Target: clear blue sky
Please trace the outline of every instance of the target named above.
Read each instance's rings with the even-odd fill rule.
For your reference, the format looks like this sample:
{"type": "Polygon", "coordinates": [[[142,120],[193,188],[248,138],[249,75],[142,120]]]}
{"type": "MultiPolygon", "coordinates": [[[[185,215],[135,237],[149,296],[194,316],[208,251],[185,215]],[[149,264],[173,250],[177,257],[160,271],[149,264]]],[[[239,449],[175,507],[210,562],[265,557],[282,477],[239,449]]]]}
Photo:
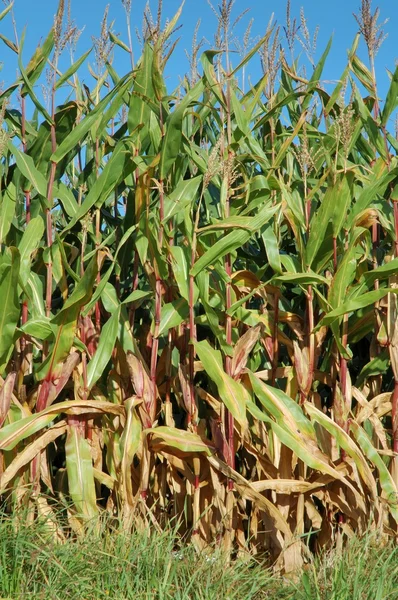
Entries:
{"type": "MultiPolygon", "coordinates": [[[[346,51],[350,46],[358,28],[352,13],[359,11],[360,0],[291,0],[292,16],[296,16],[299,22],[300,6],[304,7],[310,33],[314,31],[316,25],[320,26],[316,59],[320,56],[331,34],[334,34],[333,46],[324,73],[325,80],[334,80],[339,78],[346,63],[346,51]]],[[[103,13],[106,5],[110,4],[109,14],[110,20],[114,20],[114,32],[126,41],[125,18],[121,0],[72,0],[72,13],[79,28],[86,27],[77,46],[76,57],[80,56],[91,44],[91,35],[98,36],[103,13]]],[[[216,20],[206,0],[186,0],[180,23],[184,25],[180,32],[181,40],[168,71],[173,83],[188,70],[184,49],[190,50],[192,34],[196,23],[199,18],[203,21],[199,32],[211,42],[216,28],[216,20]]],[[[51,26],[58,4],[57,0],[15,0],[14,5],[18,31],[27,26],[26,42],[24,52],[25,65],[39,40],[46,35],[51,26]]],[[[397,57],[398,5],[397,0],[374,0],[373,7],[380,6],[382,20],[389,18],[384,30],[389,34],[377,57],[380,96],[384,98],[388,84],[386,68],[393,70],[397,57]]],[[[250,8],[250,12],[245,16],[237,29],[237,34],[242,35],[250,18],[254,18],[252,37],[264,34],[270,16],[274,12],[277,23],[283,25],[285,21],[285,0],[236,0],[234,10],[235,17],[246,8],[250,8]]],[[[4,63],[0,78],[6,86],[15,79],[16,67],[15,55],[1,42],[0,60],[4,63]]],[[[132,0],[132,29],[141,29],[143,8],[146,0],[132,0]]],[[[114,64],[120,76],[129,70],[124,51],[118,48],[114,64]]],[[[174,15],[180,4],[180,0],[163,0],[164,17],[174,15]]],[[[0,33],[14,40],[10,17],[8,15],[0,24],[0,33]]],[[[360,51],[361,58],[367,63],[366,52],[362,44],[360,51]]],[[[156,12],[157,0],[151,0],[152,9],[156,12]]],[[[92,82],[87,72],[86,82],[91,88],[92,82]]],[[[253,80],[258,77],[259,72],[253,72],[253,80]]],[[[136,42],[136,53],[140,48],[136,42]]],[[[217,5],[217,0],[213,0],[213,4],[217,5]]],[[[252,68],[256,71],[256,63],[252,68]]],[[[95,62],[92,56],[91,63],[95,62]]]]}

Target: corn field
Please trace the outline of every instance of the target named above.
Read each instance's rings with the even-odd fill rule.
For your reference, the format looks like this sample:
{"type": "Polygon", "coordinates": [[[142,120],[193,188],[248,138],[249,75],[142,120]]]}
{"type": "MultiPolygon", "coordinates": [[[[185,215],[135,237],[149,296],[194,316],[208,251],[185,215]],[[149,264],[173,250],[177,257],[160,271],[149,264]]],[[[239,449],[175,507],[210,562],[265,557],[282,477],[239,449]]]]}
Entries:
{"type": "MultiPolygon", "coordinates": [[[[302,13],[301,43],[312,65],[308,76],[291,50],[299,33],[288,2],[285,51],[281,50],[282,29],[270,24],[264,36],[239,54],[231,51],[231,0],[222,0],[214,49],[203,50],[195,37],[188,73],[175,90],[167,89],[165,75],[182,9],[167,22],[145,9],[141,56],[135,61],[129,28],[126,42],[108,28],[106,13],[95,46],[60,72],[59,56],[76,41],[77,28],[65,25],[65,5],[61,0],[53,27],[28,62],[22,59],[24,39],[0,38],[14,53],[19,78],[0,93],[0,490],[4,512],[28,508],[31,520],[45,518],[55,538],[83,534],[88,524],[104,513],[122,520],[125,527],[158,528],[177,522],[180,534],[203,552],[216,543],[228,556],[252,554],[265,557],[286,573],[297,570],[313,553],[344,543],[344,539],[375,530],[384,538],[398,535],[398,150],[394,119],[398,101],[398,69],[391,73],[387,97],[379,99],[374,61],[383,33],[366,0],[357,18],[359,31],[350,49],[342,77],[326,90],[322,80],[331,40],[316,64],[311,53],[311,38],[302,13]],[[123,77],[116,71],[116,52],[128,53],[132,68],[123,77]],[[256,85],[247,76],[252,60],[261,60],[262,73],[256,85]],[[94,83],[90,90],[78,77],[88,62],[94,83]],[[369,56],[361,61],[357,45],[363,35],[369,56]],[[66,520],[59,518],[58,503],[65,507],[66,520]],[[43,101],[39,81],[48,80],[43,101]]],[[[12,18],[12,2],[7,2],[0,20],[12,18]]],[[[132,3],[124,1],[127,17],[132,3]]]]}

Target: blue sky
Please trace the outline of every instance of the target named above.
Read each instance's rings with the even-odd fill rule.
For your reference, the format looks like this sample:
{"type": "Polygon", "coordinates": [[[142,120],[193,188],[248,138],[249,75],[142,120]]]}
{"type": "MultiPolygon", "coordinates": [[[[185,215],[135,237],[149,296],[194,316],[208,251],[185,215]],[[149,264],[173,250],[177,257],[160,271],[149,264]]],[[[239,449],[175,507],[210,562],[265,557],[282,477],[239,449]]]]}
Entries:
{"type": "MultiPolygon", "coordinates": [[[[358,29],[352,13],[359,11],[360,0],[291,0],[292,15],[299,19],[300,7],[304,7],[310,34],[318,24],[320,28],[318,39],[316,58],[320,56],[330,36],[334,34],[333,46],[324,73],[325,80],[335,80],[340,77],[346,62],[346,53],[358,29]]],[[[198,19],[202,21],[200,33],[211,42],[216,28],[216,20],[206,0],[186,0],[180,22],[183,26],[180,32],[181,40],[168,69],[168,74],[173,84],[188,70],[184,49],[190,50],[192,34],[198,19]]],[[[114,32],[126,41],[125,17],[121,0],[72,0],[72,13],[79,28],[86,27],[77,46],[76,58],[91,46],[91,35],[98,36],[102,17],[106,4],[110,4],[109,14],[110,20],[114,20],[114,32]]],[[[27,25],[24,61],[26,65],[40,39],[46,35],[51,26],[58,4],[57,0],[15,0],[14,5],[18,32],[27,25]]],[[[398,28],[398,3],[394,0],[379,0],[374,6],[380,6],[381,19],[390,18],[384,29],[389,35],[377,57],[377,62],[380,96],[384,98],[388,85],[387,68],[393,71],[397,55],[396,32],[398,28]]],[[[252,37],[263,35],[270,17],[274,12],[276,22],[283,25],[285,21],[285,0],[236,0],[234,10],[235,17],[247,7],[251,11],[243,18],[236,31],[237,35],[242,35],[250,19],[254,19],[252,37]]],[[[0,60],[4,63],[0,78],[6,86],[15,79],[16,69],[15,54],[1,43],[0,60]]],[[[132,29],[141,29],[142,15],[145,0],[132,0],[132,29]]],[[[122,49],[117,49],[114,65],[121,76],[128,71],[128,62],[122,49]]],[[[174,15],[180,4],[180,0],[163,0],[164,17],[174,15]]],[[[14,40],[11,21],[9,14],[0,24],[0,33],[14,40]]],[[[252,68],[252,83],[259,77],[258,63],[254,62],[252,68]]],[[[366,52],[362,44],[360,51],[361,59],[367,64],[366,52]]],[[[88,73],[84,78],[89,87],[94,85],[88,73]]],[[[151,0],[151,6],[156,13],[157,0],[151,0]]],[[[135,48],[139,54],[139,46],[137,41],[135,48]]]]}

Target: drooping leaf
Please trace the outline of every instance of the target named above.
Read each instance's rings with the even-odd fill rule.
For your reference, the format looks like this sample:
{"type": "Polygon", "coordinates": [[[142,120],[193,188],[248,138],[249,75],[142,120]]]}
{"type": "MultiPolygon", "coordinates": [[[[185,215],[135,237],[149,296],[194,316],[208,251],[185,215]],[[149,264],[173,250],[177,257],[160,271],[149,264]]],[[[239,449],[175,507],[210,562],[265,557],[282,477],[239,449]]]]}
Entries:
{"type": "Polygon", "coordinates": [[[159,336],[164,334],[171,328],[176,327],[188,318],[189,311],[188,302],[183,298],[179,299],[166,304],[162,307],[160,324],[159,329],[159,336]]]}
{"type": "Polygon", "coordinates": [[[199,186],[202,180],[202,176],[200,175],[186,180],[180,181],[173,191],[165,197],[164,208],[164,218],[163,222],[166,223],[173,216],[184,211],[187,206],[191,206],[194,203],[199,186]]]}
{"type": "Polygon", "coordinates": [[[56,82],[55,89],[59,89],[66,81],[76,73],[91,52],[91,48],[83,54],[79,59],[74,62],[56,82]]]}
{"type": "Polygon", "coordinates": [[[183,455],[189,453],[204,453],[207,455],[211,455],[213,448],[210,442],[206,443],[196,434],[187,431],[165,426],[161,426],[151,429],[147,429],[144,433],[150,437],[150,446],[157,452],[164,450],[169,452],[180,451],[183,455]]]}
{"type": "Polygon", "coordinates": [[[98,345],[95,353],[91,360],[89,361],[87,369],[87,388],[89,391],[102,375],[110,359],[114,349],[119,328],[120,309],[113,313],[102,329],[98,345]]]}
{"type": "Polygon", "coordinates": [[[398,67],[396,67],[390,85],[385,102],[382,112],[381,117],[381,122],[382,126],[386,126],[389,118],[396,108],[398,103],[398,67]]]}
{"type": "Polygon", "coordinates": [[[320,327],[328,325],[342,315],[353,312],[373,304],[384,297],[389,293],[398,293],[398,290],[394,288],[385,288],[366,293],[345,302],[333,310],[327,313],[321,320],[315,329],[317,331],[320,327]]]}
{"type": "Polygon", "coordinates": [[[98,512],[96,497],[93,466],[89,443],[86,439],[82,437],[77,427],[69,426],[65,445],[66,467],[68,482],[69,493],[77,510],[78,515],[89,519],[95,517],[98,512]]]}
{"type": "Polygon", "coordinates": [[[218,391],[222,400],[235,419],[244,427],[246,427],[246,404],[249,399],[248,391],[238,382],[225,372],[222,362],[221,353],[211,347],[207,341],[195,342],[195,348],[207,374],[214,382],[217,385],[218,391]]]}
{"type": "Polygon", "coordinates": [[[276,211],[278,207],[264,208],[256,217],[252,217],[250,224],[251,231],[243,230],[235,231],[228,234],[220,239],[196,261],[190,272],[191,276],[196,276],[205,268],[237,248],[242,246],[253,236],[253,232],[260,231],[265,224],[273,215],[276,211]]]}
{"type": "Polygon", "coordinates": [[[159,169],[160,180],[164,180],[176,159],[180,151],[182,136],[182,126],[185,112],[188,107],[200,97],[204,90],[203,80],[200,78],[196,85],[186,93],[183,99],[167,118],[165,124],[165,133],[163,137],[159,169]]]}

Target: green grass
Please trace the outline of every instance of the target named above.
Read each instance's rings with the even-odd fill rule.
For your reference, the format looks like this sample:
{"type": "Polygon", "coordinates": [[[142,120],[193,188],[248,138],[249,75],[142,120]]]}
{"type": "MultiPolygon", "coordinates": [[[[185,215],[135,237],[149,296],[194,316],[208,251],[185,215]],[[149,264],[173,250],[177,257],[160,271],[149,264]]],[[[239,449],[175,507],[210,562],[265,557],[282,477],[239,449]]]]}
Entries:
{"type": "Polygon", "coordinates": [[[371,536],[362,541],[352,540],[340,555],[336,552],[326,555],[309,566],[298,582],[294,583],[276,576],[262,564],[254,561],[234,561],[229,567],[224,564],[221,557],[215,553],[210,556],[198,555],[192,546],[177,547],[174,531],[147,535],[137,532],[129,534],[117,529],[105,534],[92,533],[80,541],[71,539],[61,545],[52,540],[44,526],[37,523],[16,530],[11,520],[4,520],[0,525],[0,599],[51,600],[101,600],[111,598],[118,600],[266,600],[381,600],[398,598],[398,549],[391,544],[381,548],[371,536]]]}

